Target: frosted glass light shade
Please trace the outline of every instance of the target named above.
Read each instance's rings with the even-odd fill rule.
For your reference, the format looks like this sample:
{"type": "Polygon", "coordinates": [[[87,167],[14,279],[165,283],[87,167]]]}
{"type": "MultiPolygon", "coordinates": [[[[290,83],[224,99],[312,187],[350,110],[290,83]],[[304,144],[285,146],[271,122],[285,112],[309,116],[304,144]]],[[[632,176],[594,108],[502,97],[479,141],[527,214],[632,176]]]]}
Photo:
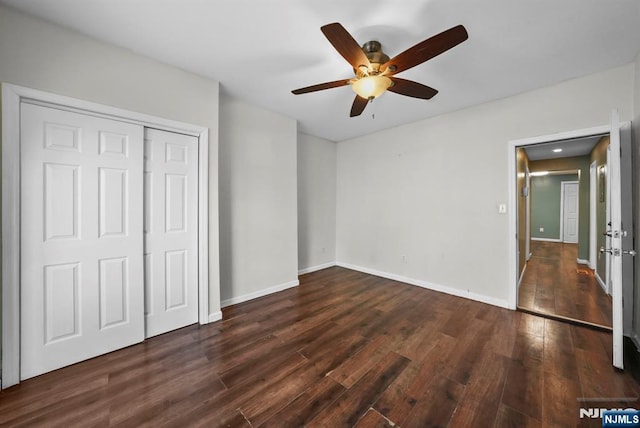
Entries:
{"type": "Polygon", "coordinates": [[[357,95],[365,99],[376,98],[382,94],[388,89],[392,82],[388,77],[380,75],[376,75],[374,76],[367,76],[359,79],[352,83],[352,88],[357,95]]]}

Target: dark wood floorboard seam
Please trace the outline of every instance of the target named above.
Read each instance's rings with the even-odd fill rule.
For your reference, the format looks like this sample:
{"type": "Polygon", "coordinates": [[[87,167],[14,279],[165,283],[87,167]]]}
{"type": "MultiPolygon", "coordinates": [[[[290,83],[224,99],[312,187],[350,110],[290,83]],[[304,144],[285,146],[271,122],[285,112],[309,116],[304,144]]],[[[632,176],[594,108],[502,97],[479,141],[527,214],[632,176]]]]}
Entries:
{"type": "Polygon", "coordinates": [[[195,325],[149,339],[142,343],[34,378],[0,392],[0,426],[39,426],[98,427],[121,426],[302,427],[307,426],[408,427],[441,426],[578,426],[578,399],[593,397],[640,397],[640,388],[629,371],[617,372],[611,365],[612,334],[594,328],[532,315],[527,311],[513,311],[334,266],[302,277],[299,286],[223,309],[223,320],[205,325],[195,325]]]}
{"type": "Polygon", "coordinates": [[[586,321],[574,319],[553,314],[546,313],[541,311],[537,311],[522,307],[518,306],[517,310],[521,312],[545,318],[578,326],[592,329],[604,332],[610,333],[612,332],[612,328],[597,324],[594,324],[586,321]]]}

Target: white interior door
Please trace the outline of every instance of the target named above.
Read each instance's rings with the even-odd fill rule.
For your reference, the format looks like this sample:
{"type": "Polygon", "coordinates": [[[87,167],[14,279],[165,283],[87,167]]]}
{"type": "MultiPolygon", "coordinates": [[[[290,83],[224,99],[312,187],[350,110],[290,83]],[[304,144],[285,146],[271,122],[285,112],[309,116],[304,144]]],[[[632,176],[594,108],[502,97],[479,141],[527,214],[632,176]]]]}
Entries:
{"type": "Polygon", "coordinates": [[[152,129],[145,129],[145,160],[144,165],[145,201],[144,231],[145,243],[145,302],[146,336],[150,337],[198,322],[198,278],[197,274],[198,214],[198,141],[196,137],[152,129]]]}
{"type": "Polygon", "coordinates": [[[563,242],[568,243],[578,243],[578,232],[579,216],[578,212],[579,196],[579,182],[562,182],[562,192],[563,232],[563,242]]]}
{"type": "Polygon", "coordinates": [[[606,253],[610,261],[612,296],[613,324],[613,365],[623,370],[623,317],[622,294],[622,236],[624,232],[622,226],[621,182],[620,161],[620,128],[618,112],[614,110],[611,117],[611,122],[609,167],[610,209],[611,232],[610,244],[610,253],[606,253]]]}
{"type": "Polygon", "coordinates": [[[24,379],[142,341],[144,337],[143,297],[143,214],[141,201],[143,196],[143,127],[135,125],[24,103],[21,107],[21,218],[20,378],[24,379]]]}
{"type": "MultiPolygon", "coordinates": [[[[608,145],[606,152],[606,166],[604,175],[605,179],[605,221],[607,229],[610,233],[611,227],[611,204],[612,200],[611,197],[612,193],[610,173],[611,169],[610,163],[611,159],[611,145],[608,145]]],[[[612,259],[609,254],[605,258],[605,282],[608,294],[612,295],[611,264],[612,259]]],[[[612,241],[609,233],[605,238],[605,242],[606,248],[612,248],[612,241]]]]}

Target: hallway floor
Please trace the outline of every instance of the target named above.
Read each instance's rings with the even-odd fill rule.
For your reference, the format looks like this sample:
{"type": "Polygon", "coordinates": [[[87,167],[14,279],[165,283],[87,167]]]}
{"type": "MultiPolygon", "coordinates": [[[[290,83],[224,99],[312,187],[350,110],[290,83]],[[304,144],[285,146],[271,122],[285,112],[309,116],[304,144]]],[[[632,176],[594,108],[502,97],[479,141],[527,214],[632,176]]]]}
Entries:
{"type": "Polygon", "coordinates": [[[612,308],[611,297],[606,294],[599,284],[593,272],[585,265],[578,265],[577,260],[577,244],[569,244],[539,241],[532,241],[531,246],[532,257],[529,261],[519,289],[518,307],[537,312],[570,318],[610,327],[612,326],[612,308]]]}

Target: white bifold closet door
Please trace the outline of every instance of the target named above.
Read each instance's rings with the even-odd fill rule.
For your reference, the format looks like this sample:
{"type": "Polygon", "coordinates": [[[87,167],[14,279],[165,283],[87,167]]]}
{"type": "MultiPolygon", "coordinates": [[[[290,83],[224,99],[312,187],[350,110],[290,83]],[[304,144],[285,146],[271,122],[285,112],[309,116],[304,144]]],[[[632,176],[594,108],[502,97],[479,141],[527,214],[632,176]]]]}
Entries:
{"type": "Polygon", "coordinates": [[[144,339],[143,233],[143,126],[22,103],[21,111],[21,380],[145,340],[144,339]]]}
{"type": "Polygon", "coordinates": [[[146,336],[150,337],[198,322],[198,264],[197,253],[198,233],[197,229],[198,213],[198,137],[145,128],[144,171],[144,235],[146,336]]]}

